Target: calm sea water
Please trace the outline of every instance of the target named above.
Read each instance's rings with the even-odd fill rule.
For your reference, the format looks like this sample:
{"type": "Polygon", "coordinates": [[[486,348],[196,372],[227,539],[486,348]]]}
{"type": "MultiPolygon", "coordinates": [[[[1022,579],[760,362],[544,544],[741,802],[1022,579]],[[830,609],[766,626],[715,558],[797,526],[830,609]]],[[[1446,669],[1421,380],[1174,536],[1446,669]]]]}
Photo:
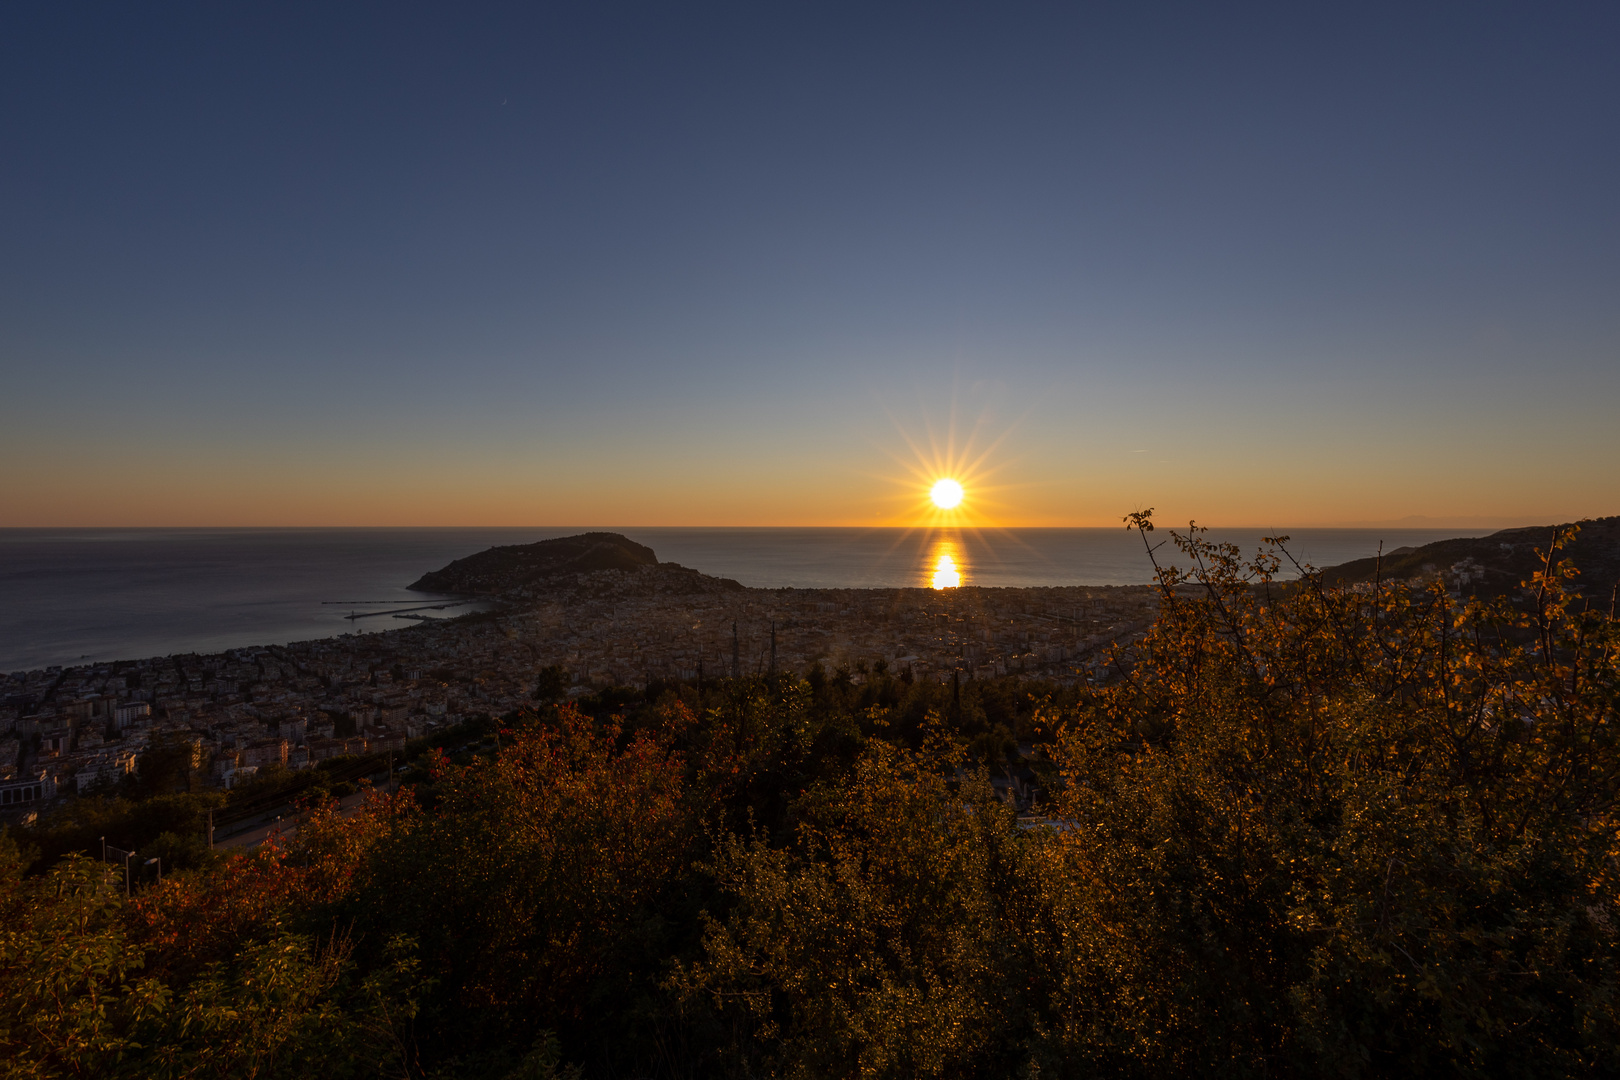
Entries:
{"type": "MultiPolygon", "coordinates": [[[[0,529],[0,671],[287,642],[406,625],[391,613],[436,602],[404,587],[425,572],[492,545],[524,543],[586,531],[578,528],[207,529],[0,529]],[[370,611],[372,616],[351,622],[346,615],[370,611]]],[[[1025,529],[946,533],[925,530],[757,528],[621,528],[615,530],[653,548],[660,558],[757,587],[926,587],[940,574],[966,585],[1001,586],[1141,584],[1152,579],[1139,534],[1120,529],[1025,529]]],[[[1372,555],[1382,540],[1386,550],[1464,534],[1454,530],[1340,530],[1294,530],[1292,548],[1301,559],[1323,566],[1372,555]]],[[[1263,534],[1261,530],[1228,530],[1211,534],[1252,549],[1263,534]]],[[[468,608],[414,611],[429,617],[452,616],[468,608]]]]}

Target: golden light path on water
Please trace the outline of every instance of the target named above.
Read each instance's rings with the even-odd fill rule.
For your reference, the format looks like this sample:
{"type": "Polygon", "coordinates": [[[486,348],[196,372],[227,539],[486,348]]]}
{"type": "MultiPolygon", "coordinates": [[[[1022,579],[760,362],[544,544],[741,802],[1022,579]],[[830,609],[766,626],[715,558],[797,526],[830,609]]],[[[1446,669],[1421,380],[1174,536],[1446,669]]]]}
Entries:
{"type": "Polygon", "coordinates": [[[985,529],[1001,534],[997,542],[1021,543],[996,524],[998,518],[1010,509],[1002,500],[1010,486],[995,477],[1007,464],[992,461],[1013,427],[994,434],[988,415],[977,418],[962,432],[954,403],[947,425],[940,429],[924,419],[922,433],[909,432],[896,418],[895,426],[907,452],[886,451],[899,468],[894,474],[873,477],[893,484],[897,490],[884,515],[893,524],[905,526],[905,535],[895,540],[894,550],[921,541],[915,580],[918,586],[942,591],[970,585],[975,574],[964,537],[975,540],[974,555],[986,554],[985,529]]]}
{"type": "Polygon", "coordinates": [[[922,569],[925,578],[931,588],[938,590],[961,587],[964,577],[964,561],[960,543],[955,536],[944,535],[935,537],[929,548],[929,552],[922,569]]]}

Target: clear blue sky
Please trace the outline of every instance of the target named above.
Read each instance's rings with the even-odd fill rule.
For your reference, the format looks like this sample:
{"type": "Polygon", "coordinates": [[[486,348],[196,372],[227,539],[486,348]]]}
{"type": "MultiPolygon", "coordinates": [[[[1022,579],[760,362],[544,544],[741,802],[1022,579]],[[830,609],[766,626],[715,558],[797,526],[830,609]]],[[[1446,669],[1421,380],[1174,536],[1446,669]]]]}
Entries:
{"type": "Polygon", "coordinates": [[[943,5],[93,5],[53,2],[0,7],[0,525],[243,523],[825,524],[907,520],[926,473],[964,471],[978,518],[1013,523],[1104,524],[1141,505],[1218,524],[1535,521],[1620,511],[1620,4],[943,5]]]}

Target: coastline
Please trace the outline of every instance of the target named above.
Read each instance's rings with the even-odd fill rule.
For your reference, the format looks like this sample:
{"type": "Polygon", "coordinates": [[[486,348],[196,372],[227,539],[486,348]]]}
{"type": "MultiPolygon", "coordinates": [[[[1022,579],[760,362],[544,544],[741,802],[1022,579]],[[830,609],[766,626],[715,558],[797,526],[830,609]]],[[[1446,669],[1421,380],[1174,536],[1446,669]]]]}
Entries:
{"type": "Polygon", "coordinates": [[[30,671],[0,676],[0,752],[9,762],[13,783],[84,792],[129,773],[154,741],[190,743],[196,766],[226,785],[238,770],[273,765],[304,769],[334,757],[382,752],[475,718],[510,715],[548,696],[573,697],[667,681],[821,671],[858,683],[872,671],[890,671],[907,680],[1031,679],[1071,686],[1102,679],[1110,645],[1145,631],[1157,604],[1151,586],[920,589],[751,589],[667,562],[630,571],[607,570],[565,575],[504,595],[493,610],[380,632],[30,671]]]}
{"type": "MultiPolygon", "coordinates": [[[[578,529],[204,529],[0,530],[0,672],[192,652],[211,652],[332,637],[353,629],[337,601],[391,601],[403,608],[422,601],[405,586],[430,570],[481,549],[574,534],[578,529]]],[[[966,585],[1017,586],[1144,584],[1152,577],[1138,537],[1121,529],[1056,529],[938,532],[896,529],[658,528],[626,532],[667,559],[755,587],[846,588],[925,585],[937,559],[936,540],[955,537],[954,563],[966,585]]],[[[1306,556],[1324,566],[1399,543],[1442,538],[1453,532],[1298,531],[1306,556]]],[[[1251,547],[1263,530],[1230,530],[1213,534],[1251,547]]]]}

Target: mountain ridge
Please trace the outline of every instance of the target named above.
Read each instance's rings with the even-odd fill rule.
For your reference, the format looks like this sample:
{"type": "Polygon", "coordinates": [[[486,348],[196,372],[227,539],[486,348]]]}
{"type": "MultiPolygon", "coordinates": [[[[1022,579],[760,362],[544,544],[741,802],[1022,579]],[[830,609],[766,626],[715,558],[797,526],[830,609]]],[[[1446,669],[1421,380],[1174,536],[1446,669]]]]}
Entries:
{"type": "Polygon", "coordinates": [[[1591,602],[1609,603],[1620,577],[1620,515],[1563,524],[1505,529],[1482,537],[1446,539],[1414,547],[1401,547],[1377,556],[1319,569],[1325,585],[1347,585],[1375,579],[1406,579],[1439,576],[1462,592],[1481,596],[1510,594],[1544,566],[1543,556],[1556,530],[1579,526],[1575,539],[1565,548],[1562,555],[1580,571],[1573,587],[1591,602]]]}

